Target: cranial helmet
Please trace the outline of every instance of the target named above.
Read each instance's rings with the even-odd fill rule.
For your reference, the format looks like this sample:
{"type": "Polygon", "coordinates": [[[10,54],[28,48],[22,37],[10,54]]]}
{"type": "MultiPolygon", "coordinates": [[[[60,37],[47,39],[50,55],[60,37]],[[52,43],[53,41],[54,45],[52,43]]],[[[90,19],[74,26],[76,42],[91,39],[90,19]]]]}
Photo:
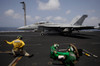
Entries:
{"type": "Polygon", "coordinates": [[[74,51],[74,47],[73,49],[72,45],[71,43],[68,47],[69,50],[70,48],[70,51],[74,51]]]}
{"type": "Polygon", "coordinates": [[[22,39],[22,36],[20,35],[16,37],[19,39],[22,39]]]}
{"type": "Polygon", "coordinates": [[[59,47],[59,44],[54,44],[54,47],[59,47]]]}

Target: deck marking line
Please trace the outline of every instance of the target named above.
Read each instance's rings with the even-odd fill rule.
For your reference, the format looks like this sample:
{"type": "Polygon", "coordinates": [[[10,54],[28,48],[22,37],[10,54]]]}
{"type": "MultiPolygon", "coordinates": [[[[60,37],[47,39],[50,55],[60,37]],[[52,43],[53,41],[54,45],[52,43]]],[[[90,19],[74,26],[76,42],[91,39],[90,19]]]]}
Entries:
{"type": "Polygon", "coordinates": [[[0,53],[12,53],[12,51],[0,51],[0,53]]]}
{"type": "Polygon", "coordinates": [[[20,59],[24,56],[19,56],[21,57],[17,57],[7,66],[16,66],[16,64],[17,64],[19,60],[22,60],[20,59]]]}

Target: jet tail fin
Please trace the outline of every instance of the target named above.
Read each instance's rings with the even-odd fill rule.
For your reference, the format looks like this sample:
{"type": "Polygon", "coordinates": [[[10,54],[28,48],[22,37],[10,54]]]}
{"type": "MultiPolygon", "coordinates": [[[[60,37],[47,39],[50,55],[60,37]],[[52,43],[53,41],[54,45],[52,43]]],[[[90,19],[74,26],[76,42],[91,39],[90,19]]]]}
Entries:
{"type": "Polygon", "coordinates": [[[83,15],[80,19],[73,24],[74,25],[82,25],[82,24],[86,17],[88,17],[88,15],[83,15]]]}

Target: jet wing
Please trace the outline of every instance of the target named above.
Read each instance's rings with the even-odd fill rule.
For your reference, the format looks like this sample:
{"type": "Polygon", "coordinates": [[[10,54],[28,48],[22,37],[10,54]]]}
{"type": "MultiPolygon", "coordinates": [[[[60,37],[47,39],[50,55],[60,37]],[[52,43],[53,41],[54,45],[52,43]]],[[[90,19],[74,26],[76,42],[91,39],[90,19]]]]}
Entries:
{"type": "Polygon", "coordinates": [[[72,25],[74,26],[67,26],[69,25],[65,26],[55,25],[51,25],[47,26],[39,26],[39,28],[41,28],[45,30],[45,29],[48,30],[57,30],[55,31],[62,29],[63,30],[67,28],[72,30],[70,31],[81,30],[90,29],[94,29],[94,26],[78,26],[72,25]]]}
{"type": "Polygon", "coordinates": [[[47,25],[49,26],[45,25],[47,26],[40,26],[38,27],[45,28],[69,28],[80,29],[78,30],[83,29],[94,29],[94,26],[78,26],[72,25],[71,26],[69,25],[65,26],[61,25],[63,26],[57,25],[47,25]]]}
{"type": "Polygon", "coordinates": [[[71,27],[75,30],[81,30],[90,29],[94,29],[94,26],[77,26],[79,27],[75,26],[77,27],[71,27]]]}

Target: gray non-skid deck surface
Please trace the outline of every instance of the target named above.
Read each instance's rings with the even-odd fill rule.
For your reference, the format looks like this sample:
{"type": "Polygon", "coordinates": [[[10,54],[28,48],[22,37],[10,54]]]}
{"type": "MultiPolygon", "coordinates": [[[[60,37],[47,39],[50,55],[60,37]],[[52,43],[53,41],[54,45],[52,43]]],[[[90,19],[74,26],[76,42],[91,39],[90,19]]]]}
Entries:
{"type": "MultiPolygon", "coordinates": [[[[89,58],[83,55],[79,60],[77,64],[74,66],[100,66],[100,32],[87,32],[75,33],[71,35],[73,36],[68,36],[54,35],[50,35],[40,36],[40,35],[37,31],[36,33],[30,32],[12,32],[8,33],[4,32],[6,33],[0,33],[0,51],[8,51],[9,49],[9,52],[12,48],[12,46],[6,44],[3,40],[13,41],[11,40],[16,39],[17,34],[18,35],[22,35],[23,36],[23,40],[26,44],[24,48],[25,50],[31,54],[35,54],[34,55],[32,58],[24,57],[18,62],[16,66],[63,66],[65,65],[57,64],[50,64],[50,60],[49,56],[50,50],[50,46],[54,44],[54,43],[58,43],[60,44],[60,48],[67,48],[67,46],[71,43],[75,44],[77,47],[78,48],[79,48],[85,49],[99,56],[97,59],[91,58],[89,58]]],[[[14,58],[13,59],[12,55],[6,53],[4,54],[5,53],[0,53],[0,66],[6,66],[11,63],[14,58]]]]}

